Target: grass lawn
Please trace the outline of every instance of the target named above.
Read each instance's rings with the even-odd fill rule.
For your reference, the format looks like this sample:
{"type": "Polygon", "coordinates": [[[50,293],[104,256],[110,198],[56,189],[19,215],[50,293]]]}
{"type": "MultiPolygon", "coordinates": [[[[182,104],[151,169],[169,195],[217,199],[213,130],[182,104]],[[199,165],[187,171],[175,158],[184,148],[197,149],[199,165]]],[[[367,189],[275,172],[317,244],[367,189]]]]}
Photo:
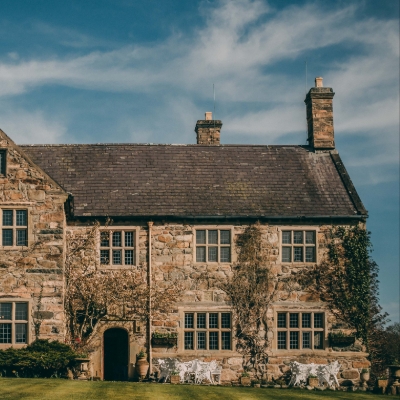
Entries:
{"type": "Polygon", "coordinates": [[[382,396],[359,392],[335,392],[329,391],[317,392],[304,390],[231,387],[222,387],[139,383],[121,382],[99,382],[73,381],[58,379],[34,379],[12,378],[0,378],[0,399],[20,400],[18,399],[41,400],[98,400],[110,399],[115,400],[142,399],[173,400],[177,399],[196,400],[230,399],[235,400],[247,399],[251,400],[262,399],[339,399],[370,400],[382,398],[382,396]]]}

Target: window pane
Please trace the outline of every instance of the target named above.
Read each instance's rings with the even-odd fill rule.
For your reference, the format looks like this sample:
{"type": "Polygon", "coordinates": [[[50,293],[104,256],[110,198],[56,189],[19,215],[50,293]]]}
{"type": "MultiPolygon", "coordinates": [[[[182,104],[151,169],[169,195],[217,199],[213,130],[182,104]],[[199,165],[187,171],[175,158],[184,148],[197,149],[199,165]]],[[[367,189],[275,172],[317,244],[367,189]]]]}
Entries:
{"type": "Polygon", "coordinates": [[[291,231],[283,231],[282,234],[282,243],[285,244],[291,244],[291,231]]]}
{"type": "Polygon", "coordinates": [[[18,320],[27,320],[27,303],[16,303],[15,306],[16,307],[15,314],[15,319],[18,320]]]}
{"type": "Polygon", "coordinates": [[[112,245],[115,247],[121,247],[122,245],[122,237],[121,232],[113,232],[112,245]]]}
{"type": "Polygon", "coordinates": [[[11,210],[3,210],[3,222],[2,220],[3,226],[12,226],[13,224],[13,211],[11,210]]]}
{"type": "Polygon", "coordinates": [[[218,328],[218,313],[210,313],[209,316],[209,328],[218,328]]]}
{"type": "Polygon", "coordinates": [[[323,314],[321,313],[315,313],[314,316],[314,328],[323,328],[323,314]]]}
{"type": "Polygon", "coordinates": [[[219,346],[218,345],[218,332],[209,332],[209,350],[218,350],[219,346]]]}
{"type": "Polygon", "coordinates": [[[197,247],[196,250],[196,262],[206,262],[206,248],[204,247],[197,247]]]}
{"type": "Polygon", "coordinates": [[[25,343],[27,342],[26,338],[27,328],[26,324],[15,324],[15,342],[18,343],[25,343]]]}
{"type": "Polygon", "coordinates": [[[197,332],[197,349],[206,349],[206,332],[197,332]]]}
{"type": "Polygon", "coordinates": [[[110,263],[110,259],[109,250],[100,250],[100,263],[103,264],[108,264],[110,263]]]}
{"type": "Polygon", "coordinates": [[[110,243],[109,242],[109,232],[105,231],[102,231],[100,235],[100,246],[103,247],[109,247],[110,243]]]}
{"type": "Polygon", "coordinates": [[[134,232],[125,232],[125,246],[128,247],[134,247],[134,232]]]}
{"type": "Polygon", "coordinates": [[[291,252],[292,248],[290,247],[282,247],[282,262],[291,262],[291,252]]]}
{"type": "Polygon", "coordinates": [[[5,320],[11,320],[12,318],[12,303],[0,303],[0,319],[5,320]]]}
{"type": "Polygon", "coordinates": [[[294,247],[294,262],[302,262],[303,260],[303,248],[301,247],[294,247]]]}
{"type": "Polygon", "coordinates": [[[216,247],[209,247],[208,250],[208,261],[211,262],[217,262],[218,260],[218,248],[216,247]]]}
{"type": "Polygon", "coordinates": [[[27,211],[25,210],[17,210],[16,213],[16,225],[19,226],[27,226],[27,211]]]}
{"type": "Polygon", "coordinates": [[[221,332],[221,338],[222,350],[230,350],[231,348],[231,332],[221,332]]]}
{"type": "Polygon", "coordinates": [[[302,328],[311,328],[311,313],[303,313],[302,316],[302,328]]]}
{"type": "Polygon", "coordinates": [[[295,331],[291,331],[290,334],[290,349],[298,349],[299,347],[299,332],[295,331]]]}
{"type": "Polygon", "coordinates": [[[221,247],[220,250],[220,256],[221,262],[230,262],[230,247],[221,247]]]}
{"type": "Polygon", "coordinates": [[[27,246],[27,230],[25,229],[19,229],[16,231],[17,235],[17,246],[27,246]]]}
{"type": "Polygon", "coordinates": [[[125,250],[125,265],[133,265],[134,263],[134,251],[132,250],[125,250]]]}
{"type": "Polygon", "coordinates": [[[221,328],[227,328],[227,329],[231,328],[231,314],[229,313],[222,313],[221,316],[221,328]]]}
{"type": "Polygon", "coordinates": [[[205,236],[206,231],[204,230],[197,230],[196,233],[196,244],[206,244],[206,234],[205,236]]]}
{"type": "Polygon", "coordinates": [[[278,349],[285,349],[287,348],[286,341],[286,332],[278,332],[277,342],[278,344],[278,349]]]}
{"type": "Polygon", "coordinates": [[[218,244],[218,231],[216,230],[209,230],[208,233],[208,244],[218,244]]]}
{"type": "Polygon", "coordinates": [[[305,349],[310,349],[311,347],[311,333],[309,332],[303,332],[302,335],[302,348],[305,349]]]}
{"type": "Polygon", "coordinates": [[[315,248],[313,247],[306,247],[306,262],[315,262],[315,248]]]}
{"type": "Polygon", "coordinates": [[[192,313],[185,313],[185,328],[194,328],[194,314],[192,313]]]}
{"type": "Polygon", "coordinates": [[[286,328],[286,313],[278,313],[277,327],[280,328],[286,328]]]}
{"type": "Polygon", "coordinates": [[[303,232],[301,231],[294,231],[293,234],[293,238],[294,244],[302,244],[303,242],[303,232]]]}
{"type": "Polygon", "coordinates": [[[228,230],[221,230],[220,233],[220,244],[230,244],[230,231],[228,230]]]}
{"type": "Polygon", "coordinates": [[[298,328],[299,315],[296,313],[291,313],[290,316],[290,328],[298,328]]]}
{"type": "Polygon", "coordinates": [[[12,246],[13,244],[13,231],[10,229],[3,229],[2,232],[2,245],[5,246],[12,246]]]}
{"type": "Polygon", "coordinates": [[[11,343],[11,324],[0,324],[0,343],[11,343]]]}
{"type": "Polygon", "coordinates": [[[6,151],[4,150],[0,150],[0,174],[5,175],[6,175],[6,151]]]}
{"type": "Polygon", "coordinates": [[[122,251],[120,250],[113,250],[113,264],[116,265],[121,265],[122,263],[122,251]]]}
{"type": "Polygon", "coordinates": [[[315,244],[315,232],[313,231],[307,231],[306,234],[306,244],[315,244]]]}
{"type": "Polygon", "coordinates": [[[198,313],[197,316],[197,328],[204,329],[206,328],[206,314],[204,313],[198,313]]]}
{"type": "Polygon", "coordinates": [[[194,332],[185,332],[184,335],[184,348],[187,350],[193,350],[194,348],[193,338],[194,332]]]}
{"type": "Polygon", "coordinates": [[[323,349],[323,333],[321,332],[314,332],[314,349],[323,349]]]}

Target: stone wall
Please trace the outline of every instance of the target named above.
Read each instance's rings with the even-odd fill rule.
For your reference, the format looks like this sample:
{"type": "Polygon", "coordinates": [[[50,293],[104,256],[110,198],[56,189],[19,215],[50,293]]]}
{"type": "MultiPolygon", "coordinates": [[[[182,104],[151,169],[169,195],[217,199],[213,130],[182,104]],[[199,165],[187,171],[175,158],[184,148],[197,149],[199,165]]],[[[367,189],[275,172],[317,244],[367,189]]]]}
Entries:
{"type": "MultiPolygon", "coordinates": [[[[0,247],[0,297],[8,301],[25,299],[30,303],[29,332],[29,341],[34,340],[34,323],[40,323],[40,337],[63,341],[65,337],[65,325],[63,307],[64,267],[66,228],[64,205],[68,195],[38,168],[0,131],[0,148],[7,148],[7,175],[0,177],[0,208],[5,209],[26,209],[28,213],[28,247],[0,247]]],[[[176,223],[163,224],[155,223],[152,228],[151,243],[152,284],[160,291],[175,283],[179,283],[183,289],[180,297],[170,312],[152,317],[151,332],[176,332],[178,336],[177,346],[153,346],[152,353],[155,371],[158,358],[175,357],[185,360],[197,358],[207,361],[215,358],[223,366],[222,381],[237,381],[245,365],[252,371],[249,359],[236,352],[233,333],[232,350],[209,351],[184,349],[184,312],[231,312],[231,308],[219,284],[231,275],[237,256],[235,240],[246,228],[248,224],[218,225],[208,225],[176,223]],[[197,229],[231,230],[231,262],[196,262],[195,237],[197,229]]],[[[266,316],[264,333],[269,352],[269,360],[265,368],[265,379],[276,379],[287,373],[289,361],[325,363],[338,359],[342,366],[339,378],[343,382],[356,382],[359,378],[359,371],[369,365],[363,350],[342,352],[330,348],[327,339],[328,331],[337,327],[337,322],[318,298],[313,297],[294,284],[289,288],[283,284],[278,284],[273,304],[266,316]],[[325,314],[324,350],[296,351],[276,350],[276,310],[299,311],[319,311],[325,314]]],[[[146,323],[126,320],[97,323],[88,345],[91,357],[90,373],[94,376],[103,377],[103,334],[109,328],[121,328],[129,333],[129,377],[133,378],[136,353],[148,346],[148,335],[146,323]]],[[[261,225],[263,239],[270,250],[271,273],[278,279],[292,278],[297,271],[313,264],[281,263],[281,230],[315,230],[317,234],[317,263],[322,260],[327,249],[327,237],[330,225],[317,226],[299,225],[292,226],[268,225],[261,225]]],[[[133,226],[128,220],[117,224],[137,229],[136,267],[141,267],[145,272],[148,268],[149,234],[147,225],[133,226]]],[[[78,233],[89,222],[70,221],[68,228],[72,233],[78,233]]]]}
{"type": "MultiPolygon", "coordinates": [[[[29,302],[29,325],[28,342],[35,339],[34,323],[40,324],[40,337],[64,341],[63,288],[64,240],[65,221],[64,204],[67,197],[65,192],[41,170],[34,165],[30,161],[0,129],[0,148],[7,149],[7,172],[5,176],[0,176],[0,209],[22,209],[28,211],[28,246],[0,246],[0,299],[4,301],[9,300],[19,300],[23,299],[29,302]],[[38,302],[42,303],[39,310],[38,302]]],[[[8,347],[4,343],[1,347],[8,347]]]]}
{"type": "MultiPolygon", "coordinates": [[[[174,282],[179,282],[185,290],[174,308],[170,313],[158,316],[152,320],[152,332],[178,332],[178,346],[169,346],[156,345],[152,347],[154,370],[157,371],[157,362],[158,358],[176,357],[182,361],[198,358],[206,361],[214,359],[218,360],[223,367],[222,380],[226,382],[238,380],[245,364],[250,368],[248,360],[234,350],[228,351],[217,351],[185,350],[183,342],[185,312],[230,312],[231,308],[217,282],[223,280],[231,274],[231,263],[195,263],[195,229],[230,229],[233,237],[232,262],[236,261],[235,239],[242,233],[248,225],[223,225],[155,224],[152,228],[152,260],[153,284],[162,289],[174,282]]],[[[266,318],[265,329],[270,351],[269,361],[265,368],[265,379],[277,379],[287,373],[289,362],[293,360],[308,363],[313,362],[323,364],[336,360],[341,363],[342,367],[339,377],[341,382],[351,381],[356,384],[360,370],[370,364],[366,359],[367,354],[358,346],[357,351],[337,352],[330,348],[327,335],[331,329],[337,328],[337,322],[319,299],[311,296],[297,287],[290,290],[284,286],[278,288],[275,300],[266,318]],[[276,310],[301,311],[317,311],[325,313],[324,350],[276,350],[276,310]]],[[[280,259],[280,229],[305,229],[317,231],[317,261],[322,260],[327,249],[327,237],[331,226],[294,226],[286,227],[275,225],[262,225],[263,238],[271,249],[271,270],[276,277],[292,277],[294,272],[304,268],[304,264],[281,264],[280,259]]],[[[111,327],[124,327],[129,332],[130,342],[130,378],[134,375],[133,365],[135,361],[135,355],[142,347],[147,346],[147,331],[144,323],[140,333],[134,332],[132,321],[123,323],[112,322],[102,325],[93,336],[90,345],[93,351],[92,371],[101,371],[101,342],[104,331],[111,327]]],[[[143,269],[148,269],[148,226],[139,226],[138,231],[138,262],[143,269]]]]}

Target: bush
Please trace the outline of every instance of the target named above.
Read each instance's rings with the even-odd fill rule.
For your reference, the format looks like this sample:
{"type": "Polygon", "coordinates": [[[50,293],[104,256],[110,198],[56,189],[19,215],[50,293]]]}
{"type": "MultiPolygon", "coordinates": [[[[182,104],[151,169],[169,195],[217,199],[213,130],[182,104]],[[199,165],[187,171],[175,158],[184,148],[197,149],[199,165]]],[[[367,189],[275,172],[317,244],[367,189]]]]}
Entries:
{"type": "Polygon", "coordinates": [[[83,356],[76,353],[67,345],[56,341],[52,342],[48,340],[37,340],[25,348],[19,349],[9,348],[5,350],[0,350],[0,368],[3,376],[30,377],[59,377],[66,376],[68,368],[73,368],[76,357],[83,356]]]}

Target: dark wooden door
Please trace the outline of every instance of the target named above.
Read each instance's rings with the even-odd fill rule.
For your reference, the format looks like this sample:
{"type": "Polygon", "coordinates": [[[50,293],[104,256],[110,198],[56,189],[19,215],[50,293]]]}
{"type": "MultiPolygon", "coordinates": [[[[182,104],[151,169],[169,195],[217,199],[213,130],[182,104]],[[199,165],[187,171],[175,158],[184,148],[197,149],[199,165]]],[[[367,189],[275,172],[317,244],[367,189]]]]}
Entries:
{"type": "Polygon", "coordinates": [[[104,380],[115,381],[124,381],[128,379],[129,346],[128,333],[124,329],[118,328],[112,328],[104,331],[104,380]]]}

